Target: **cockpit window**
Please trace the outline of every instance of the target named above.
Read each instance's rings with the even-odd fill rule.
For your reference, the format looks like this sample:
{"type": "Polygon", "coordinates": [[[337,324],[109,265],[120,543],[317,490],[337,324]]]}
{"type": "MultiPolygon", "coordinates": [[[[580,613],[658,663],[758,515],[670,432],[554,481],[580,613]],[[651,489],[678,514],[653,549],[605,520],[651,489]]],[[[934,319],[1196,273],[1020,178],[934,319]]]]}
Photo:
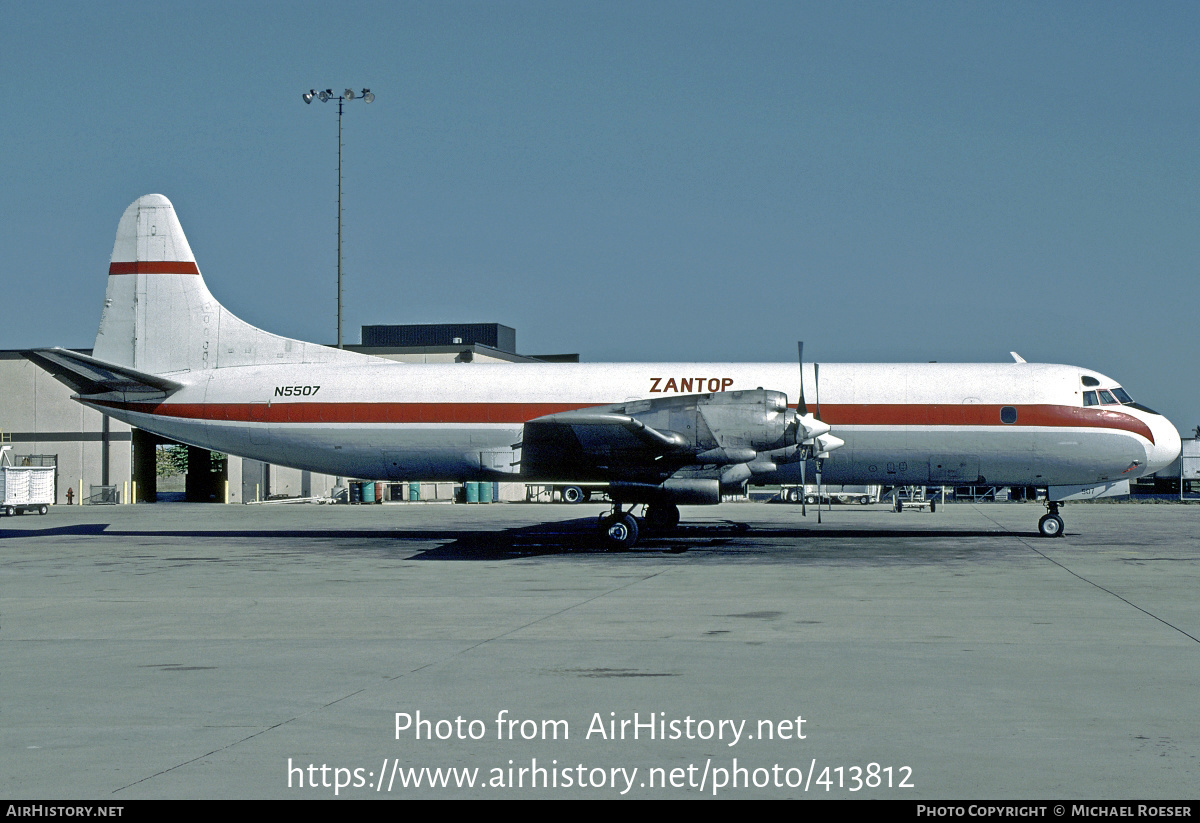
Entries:
{"type": "Polygon", "coordinates": [[[1109,391],[1105,390],[1100,390],[1099,395],[1102,403],[1106,405],[1116,405],[1117,401],[1109,391]]]}
{"type": "Polygon", "coordinates": [[[1098,405],[1099,403],[1096,391],[1086,391],[1083,393],[1084,403],[1085,407],[1098,405]]]}
{"type": "Polygon", "coordinates": [[[1095,378],[1084,374],[1081,378],[1082,384],[1089,387],[1095,387],[1100,385],[1099,381],[1095,378]]]}
{"type": "Polygon", "coordinates": [[[1159,413],[1133,400],[1131,396],[1122,387],[1116,387],[1111,390],[1121,404],[1152,414],[1157,414],[1159,413]]]}

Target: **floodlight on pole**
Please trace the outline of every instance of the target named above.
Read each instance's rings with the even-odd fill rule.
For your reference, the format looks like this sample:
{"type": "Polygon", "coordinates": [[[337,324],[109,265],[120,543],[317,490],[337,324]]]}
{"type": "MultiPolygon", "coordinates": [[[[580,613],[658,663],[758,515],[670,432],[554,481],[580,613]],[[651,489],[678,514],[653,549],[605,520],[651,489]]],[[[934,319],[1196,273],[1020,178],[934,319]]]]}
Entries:
{"type": "Polygon", "coordinates": [[[342,95],[337,95],[330,89],[319,91],[313,88],[301,96],[306,104],[310,104],[315,97],[323,103],[335,98],[338,102],[338,192],[337,233],[337,348],[343,348],[343,320],[342,225],[342,125],[343,103],[350,100],[361,99],[366,103],[374,102],[375,96],[367,87],[357,93],[347,87],[342,95]]]}

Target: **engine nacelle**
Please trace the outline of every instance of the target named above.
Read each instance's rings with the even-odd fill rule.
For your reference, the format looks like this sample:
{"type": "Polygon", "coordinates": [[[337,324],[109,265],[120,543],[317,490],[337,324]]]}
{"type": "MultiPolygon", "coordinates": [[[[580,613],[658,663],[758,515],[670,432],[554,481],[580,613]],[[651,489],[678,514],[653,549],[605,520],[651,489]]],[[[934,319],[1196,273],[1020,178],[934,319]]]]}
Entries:
{"type": "Polygon", "coordinates": [[[721,491],[719,481],[715,479],[667,479],[663,484],[657,485],[645,483],[614,482],[608,486],[607,491],[611,499],[625,504],[638,503],[688,505],[714,505],[720,502],[721,491]]]}
{"type": "Polygon", "coordinates": [[[741,493],[746,482],[756,474],[762,474],[774,472],[779,468],[776,463],[759,459],[752,462],[743,463],[726,468],[720,475],[720,486],[722,494],[736,494],[741,493]]]}
{"type": "Polygon", "coordinates": [[[526,422],[521,438],[521,473],[531,477],[570,478],[575,481],[610,482],[612,493],[622,502],[706,504],[718,502],[723,489],[734,491],[754,475],[776,471],[776,465],[812,456],[812,446],[819,438],[828,438],[822,452],[836,447],[827,424],[790,408],[784,391],[754,389],[656,398],[555,413],[526,422]]]}
{"type": "MultiPolygon", "coordinates": [[[[705,396],[698,400],[696,408],[699,417],[716,447],[728,450],[742,449],[769,450],[794,444],[796,435],[795,414],[789,408],[786,395],[782,392],[766,390],[724,392],[705,396]]],[[[702,428],[697,435],[704,434],[702,428]]]]}
{"type": "Polygon", "coordinates": [[[754,459],[754,453],[796,445],[798,433],[804,439],[814,436],[803,425],[797,426],[797,414],[789,407],[786,394],[779,391],[756,389],[697,395],[688,395],[634,402],[611,408],[615,412],[625,414],[656,431],[684,437],[695,456],[693,462],[719,464],[739,463],[754,459]]]}

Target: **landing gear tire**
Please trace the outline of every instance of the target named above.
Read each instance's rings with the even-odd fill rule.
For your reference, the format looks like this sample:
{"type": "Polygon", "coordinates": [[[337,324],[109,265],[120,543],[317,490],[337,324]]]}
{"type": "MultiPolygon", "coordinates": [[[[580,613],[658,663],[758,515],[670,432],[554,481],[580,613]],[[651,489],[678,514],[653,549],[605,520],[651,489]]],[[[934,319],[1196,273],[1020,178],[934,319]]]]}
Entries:
{"type": "Polygon", "coordinates": [[[1038,525],[1040,534],[1045,537],[1063,537],[1065,526],[1064,522],[1060,516],[1056,514],[1047,514],[1040,519],[1038,525]]]}
{"type": "Polygon", "coordinates": [[[678,506],[673,504],[660,505],[650,505],[646,511],[644,521],[646,526],[650,529],[658,531],[670,531],[676,528],[680,520],[680,512],[678,506]]]}
{"type": "Polygon", "coordinates": [[[637,521],[630,513],[618,513],[601,518],[599,525],[601,536],[610,551],[625,551],[631,549],[638,541],[638,526],[637,521]]]}
{"type": "Polygon", "coordinates": [[[581,502],[585,499],[583,490],[577,486],[567,486],[562,488],[561,493],[561,497],[564,503],[571,504],[576,504],[581,502]]]}

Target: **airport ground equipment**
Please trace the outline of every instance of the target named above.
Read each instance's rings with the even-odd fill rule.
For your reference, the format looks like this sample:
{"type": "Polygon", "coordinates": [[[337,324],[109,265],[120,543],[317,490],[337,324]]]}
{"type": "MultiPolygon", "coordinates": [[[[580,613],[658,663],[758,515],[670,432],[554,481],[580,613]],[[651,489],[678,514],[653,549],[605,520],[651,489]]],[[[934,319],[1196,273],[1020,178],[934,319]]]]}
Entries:
{"type": "Polygon", "coordinates": [[[42,515],[47,514],[50,505],[54,504],[54,478],[55,468],[48,466],[9,466],[7,453],[10,447],[5,446],[0,451],[0,511],[5,517],[32,511],[42,515]]]}
{"type": "Polygon", "coordinates": [[[814,484],[808,484],[804,486],[782,486],[780,493],[780,499],[786,502],[804,502],[809,505],[821,503],[859,504],[866,505],[879,501],[882,486],[876,485],[832,485],[820,487],[814,484]]]}

